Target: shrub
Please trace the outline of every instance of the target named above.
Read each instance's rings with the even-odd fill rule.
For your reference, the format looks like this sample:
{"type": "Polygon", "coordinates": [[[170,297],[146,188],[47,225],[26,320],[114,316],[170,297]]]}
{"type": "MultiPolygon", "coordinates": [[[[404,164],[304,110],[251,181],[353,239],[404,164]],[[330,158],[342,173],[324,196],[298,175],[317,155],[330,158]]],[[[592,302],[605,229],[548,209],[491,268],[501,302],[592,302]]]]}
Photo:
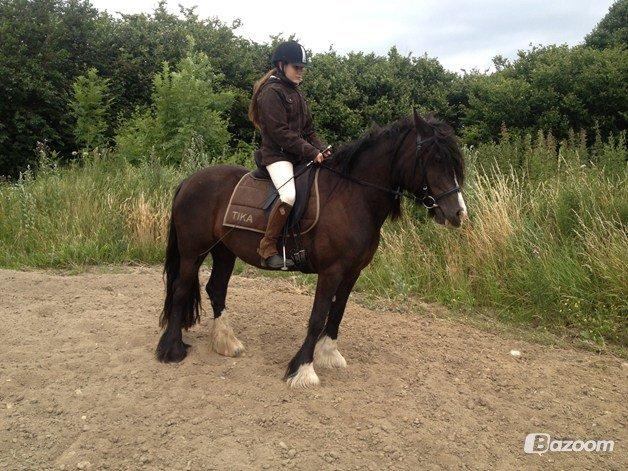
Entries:
{"type": "Polygon", "coordinates": [[[81,145],[84,149],[89,150],[106,145],[107,141],[106,137],[108,126],[107,122],[109,110],[112,101],[109,91],[109,79],[99,77],[95,68],[90,68],[86,75],[78,76],[72,86],[73,94],[70,104],[71,114],[75,120],[74,133],[77,144],[81,145]]]}
{"type": "Polygon", "coordinates": [[[161,72],[155,75],[153,83],[152,106],[148,110],[137,110],[130,119],[122,124],[116,137],[116,141],[119,152],[131,162],[143,161],[153,155],[164,164],[178,164],[182,162],[186,150],[192,147],[208,156],[208,163],[217,161],[224,155],[231,136],[227,129],[228,122],[223,116],[230,106],[233,96],[230,92],[221,92],[217,91],[221,76],[215,74],[206,55],[202,53],[189,55],[180,61],[175,72],[165,62],[161,72]]]}

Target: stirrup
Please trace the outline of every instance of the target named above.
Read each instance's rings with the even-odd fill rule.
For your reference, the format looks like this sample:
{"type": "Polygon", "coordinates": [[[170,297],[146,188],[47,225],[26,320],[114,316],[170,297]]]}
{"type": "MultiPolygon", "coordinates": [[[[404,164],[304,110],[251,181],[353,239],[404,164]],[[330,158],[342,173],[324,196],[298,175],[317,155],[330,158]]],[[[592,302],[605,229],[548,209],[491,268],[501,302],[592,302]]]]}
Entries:
{"type": "Polygon", "coordinates": [[[285,267],[284,264],[284,258],[277,254],[275,254],[265,259],[262,258],[261,266],[265,268],[287,270],[294,267],[295,265],[292,259],[288,258],[285,259],[285,267]]]}

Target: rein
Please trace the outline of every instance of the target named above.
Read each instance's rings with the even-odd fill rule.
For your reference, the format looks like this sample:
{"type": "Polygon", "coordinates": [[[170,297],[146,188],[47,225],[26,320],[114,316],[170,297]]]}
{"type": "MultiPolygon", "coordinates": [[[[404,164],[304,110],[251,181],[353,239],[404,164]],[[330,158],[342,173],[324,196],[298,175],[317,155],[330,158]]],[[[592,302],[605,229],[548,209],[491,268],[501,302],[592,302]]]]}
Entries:
{"type": "MultiPolygon", "coordinates": [[[[406,197],[424,205],[428,210],[438,206],[438,201],[452,194],[460,192],[461,188],[457,185],[446,191],[434,196],[430,194],[426,180],[426,174],[422,171],[421,190],[421,196],[417,196],[407,191],[402,191],[400,186],[395,190],[377,185],[351,176],[335,169],[327,165],[323,161],[319,166],[328,170],[351,182],[376,189],[393,195],[396,199],[400,197],[406,197]]],[[[413,176],[415,176],[420,152],[424,144],[435,141],[435,135],[422,140],[418,138],[416,142],[415,157],[413,176]]],[[[403,136],[398,147],[395,151],[393,161],[393,165],[397,160],[398,154],[406,137],[410,131],[409,129],[403,136]]]]}

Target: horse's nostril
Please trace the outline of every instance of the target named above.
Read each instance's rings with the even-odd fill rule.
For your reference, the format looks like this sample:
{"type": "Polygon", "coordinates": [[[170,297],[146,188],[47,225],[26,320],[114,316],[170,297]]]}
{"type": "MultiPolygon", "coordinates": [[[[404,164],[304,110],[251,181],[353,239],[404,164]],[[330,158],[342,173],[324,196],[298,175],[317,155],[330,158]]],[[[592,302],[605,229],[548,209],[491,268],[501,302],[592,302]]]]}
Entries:
{"type": "Polygon", "coordinates": [[[462,221],[468,218],[467,212],[463,209],[462,209],[457,212],[457,214],[458,218],[462,221]]]}

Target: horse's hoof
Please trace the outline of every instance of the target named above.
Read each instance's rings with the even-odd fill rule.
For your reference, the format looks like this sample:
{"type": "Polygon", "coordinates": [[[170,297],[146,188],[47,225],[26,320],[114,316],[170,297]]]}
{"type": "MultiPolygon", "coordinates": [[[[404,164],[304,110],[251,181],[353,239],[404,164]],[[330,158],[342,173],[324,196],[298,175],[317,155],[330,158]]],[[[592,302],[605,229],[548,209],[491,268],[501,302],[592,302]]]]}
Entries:
{"type": "Polygon", "coordinates": [[[238,339],[234,337],[233,340],[223,343],[219,343],[213,342],[213,348],[215,352],[223,356],[233,357],[237,357],[241,355],[244,351],[244,347],[242,343],[238,339]]]}
{"type": "Polygon", "coordinates": [[[235,336],[227,320],[223,310],[223,315],[215,319],[211,335],[211,341],[213,350],[220,355],[232,357],[238,357],[243,353],[244,349],[243,345],[235,336]]]}
{"type": "Polygon", "coordinates": [[[332,369],[335,368],[347,368],[347,362],[337,348],[337,341],[327,336],[323,336],[316,344],[314,354],[314,363],[316,367],[320,367],[332,369]]]}
{"type": "Polygon", "coordinates": [[[296,372],[291,375],[287,377],[286,381],[289,387],[294,388],[302,388],[315,387],[319,385],[320,381],[315,371],[312,363],[307,363],[299,366],[299,368],[296,372]]]}
{"type": "Polygon", "coordinates": [[[171,346],[162,345],[161,340],[156,350],[156,356],[158,360],[163,363],[176,363],[180,362],[187,356],[187,352],[189,345],[181,341],[175,342],[170,345],[171,346]]]}

